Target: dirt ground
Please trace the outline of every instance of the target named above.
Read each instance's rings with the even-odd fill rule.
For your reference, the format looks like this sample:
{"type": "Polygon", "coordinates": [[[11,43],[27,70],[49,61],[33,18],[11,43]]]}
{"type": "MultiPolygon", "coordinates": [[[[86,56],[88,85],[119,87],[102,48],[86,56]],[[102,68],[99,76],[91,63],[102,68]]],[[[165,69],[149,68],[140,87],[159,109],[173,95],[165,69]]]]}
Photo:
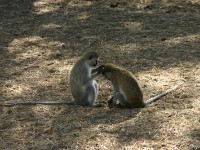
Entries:
{"type": "MultiPolygon", "coordinates": [[[[101,54],[101,64],[110,62],[124,67],[133,72],[141,85],[144,93],[144,98],[147,99],[168,89],[177,84],[184,82],[183,87],[142,109],[125,109],[102,107],[104,108],[96,108],[60,106],[45,106],[41,105],[33,106],[0,107],[0,149],[13,150],[18,149],[45,150],[50,149],[54,150],[75,149],[100,149],[105,150],[120,149],[127,150],[131,149],[138,150],[200,150],[200,22],[200,0],[194,0],[131,0],[114,1],[106,0],[22,0],[0,0],[0,103],[24,101],[73,101],[69,86],[69,73],[76,60],[86,51],[95,50],[101,54]]],[[[110,82],[101,77],[97,79],[100,87],[99,101],[107,101],[113,93],[110,82]]]]}

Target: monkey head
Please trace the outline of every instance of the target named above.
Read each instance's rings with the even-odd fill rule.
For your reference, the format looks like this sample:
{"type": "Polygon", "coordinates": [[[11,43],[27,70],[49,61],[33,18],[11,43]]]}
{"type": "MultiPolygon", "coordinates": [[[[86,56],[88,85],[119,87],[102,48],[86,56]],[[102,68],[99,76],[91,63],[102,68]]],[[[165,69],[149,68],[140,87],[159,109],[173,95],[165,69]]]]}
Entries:
{"type": "Polygon", "coordinates": [[[85,56],[86,60],[89,65],[89,66],[93,67],[97,66],[99,59],[98,53],[93,51],[91,51],[85,54],[85,56]]]}
{"type": "Polygon", "coordinates": [[[98,73],[101,73],[106,79],[110,80],[112,77],[113,73],[117,68],[116,69],[115,65],[111,64],[104,64],[106,65],[102,65],[98,67],[98,73]]]}

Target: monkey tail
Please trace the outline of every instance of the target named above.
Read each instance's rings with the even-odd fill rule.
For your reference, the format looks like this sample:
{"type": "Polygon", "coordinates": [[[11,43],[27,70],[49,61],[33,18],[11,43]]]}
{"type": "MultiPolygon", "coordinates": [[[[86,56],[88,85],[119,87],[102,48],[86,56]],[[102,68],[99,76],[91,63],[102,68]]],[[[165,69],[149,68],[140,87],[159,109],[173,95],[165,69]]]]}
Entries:
{"type": "Polygon", "coordinates": [[[163,93],[149,99],[145,101],[144,102],[145,106],[153,102],[154,102],[162,97],[163,97],[175,90],[180,87],[183,83],[182,83],[180,84],[179,84],[170,89],[163,93]]]}
{"type": "Polygon", "coordinates": [[[79,105],[75,102],[38,102],[35,101],[31,102],[22,102],[10,103],[0,104],[0,106],[10,107],[15,106],[25,106],[40,105],[72,105],[70,106],[79,105]]]}

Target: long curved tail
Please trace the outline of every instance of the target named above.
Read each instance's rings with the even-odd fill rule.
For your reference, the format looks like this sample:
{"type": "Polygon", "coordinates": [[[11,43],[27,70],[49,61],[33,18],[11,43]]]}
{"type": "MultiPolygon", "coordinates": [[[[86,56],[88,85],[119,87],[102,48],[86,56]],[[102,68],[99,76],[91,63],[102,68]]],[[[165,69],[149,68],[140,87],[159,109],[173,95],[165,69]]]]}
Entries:
{"type": "Polygon", "coordinates": [[[75,105],[80,105],[75,102],[38,102],[34,101],[32,102],[19,102],[13,103],[15,102],[11,103],[8,103],[0,104],[2,106],[10,107],[15,106],[25,106],[40,105],[70,105],[74,106],[75,105]]]}
{"type": "Polygon", "coordinates": [[[184,83],[180,83],[182,84],[179,84],[170,89],[163,93],[149,99],[145,101],[144,102],[145,106],[153,102],[154,102],[162,97],[163,97],[175,90],[180,87],[182,87],[180,86],[184,83]]]}

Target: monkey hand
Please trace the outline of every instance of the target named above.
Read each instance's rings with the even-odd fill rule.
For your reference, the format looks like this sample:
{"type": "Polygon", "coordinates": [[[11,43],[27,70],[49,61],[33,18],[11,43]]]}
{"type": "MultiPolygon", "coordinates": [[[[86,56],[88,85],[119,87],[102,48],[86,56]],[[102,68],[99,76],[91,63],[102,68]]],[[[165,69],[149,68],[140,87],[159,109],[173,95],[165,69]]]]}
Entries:
{"type": "Polygon", "coordinates": [[[98,72],[96,73],[101,74],[103,73],[105,69],[105,65],[102,65],[97,68],[98,72]]]}

